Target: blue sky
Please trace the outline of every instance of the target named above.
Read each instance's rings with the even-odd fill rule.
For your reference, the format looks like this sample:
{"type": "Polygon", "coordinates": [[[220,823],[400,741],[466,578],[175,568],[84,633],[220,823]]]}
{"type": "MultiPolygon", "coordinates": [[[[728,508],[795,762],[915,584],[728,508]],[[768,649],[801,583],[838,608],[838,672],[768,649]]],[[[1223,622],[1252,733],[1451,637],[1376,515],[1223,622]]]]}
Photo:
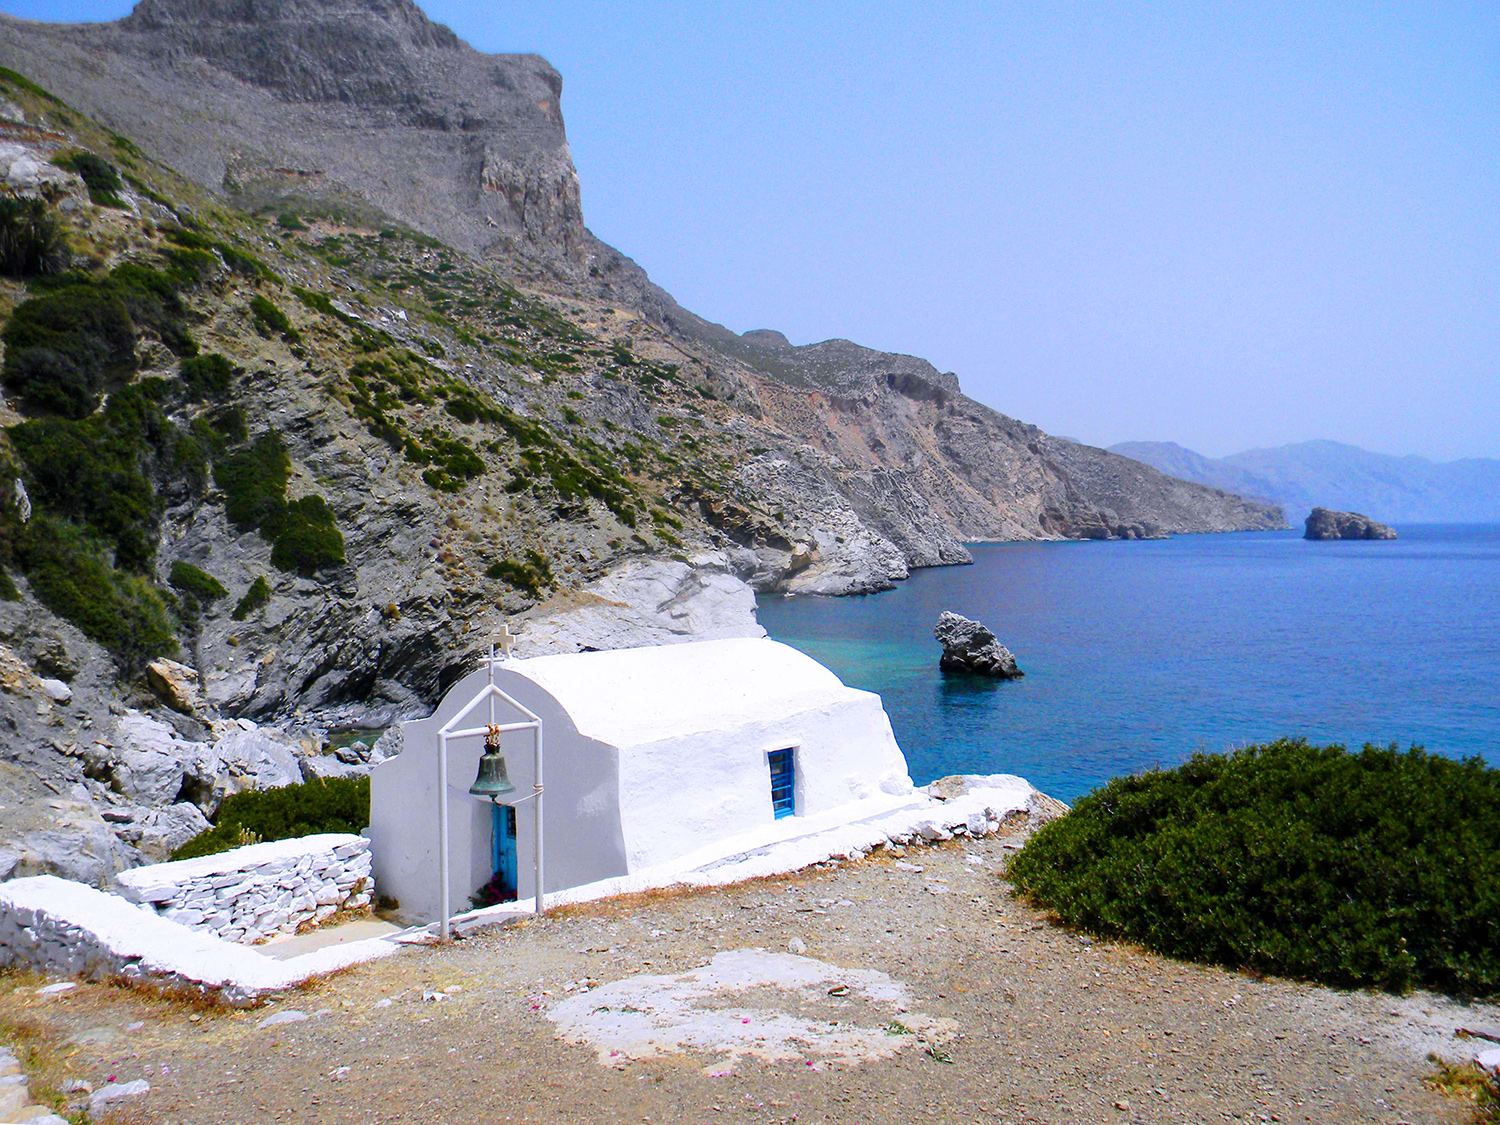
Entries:
{"type": "MultiPolygon", "coordinates": [[[[1023,4],[936,2],[902,7],[812,3],[507,4],[430,0],[425,9],[482,50],[543,53],[565,76],[563,105],[590,228],[639,262],[688,308],[738,330],[774,326],[800,344],[835,336],[923,356],[958,375],[971,396],[1051,431],[1103,444],[1132,438],[1176,440],[1210,454],[1319,437],[1429,457],[1500,456],[1500,7],[1492,3],[1023,4]]],[[[0,0],[0,10],[37,19],[115,18],[130,5],[58,0],[0,0]]]]}

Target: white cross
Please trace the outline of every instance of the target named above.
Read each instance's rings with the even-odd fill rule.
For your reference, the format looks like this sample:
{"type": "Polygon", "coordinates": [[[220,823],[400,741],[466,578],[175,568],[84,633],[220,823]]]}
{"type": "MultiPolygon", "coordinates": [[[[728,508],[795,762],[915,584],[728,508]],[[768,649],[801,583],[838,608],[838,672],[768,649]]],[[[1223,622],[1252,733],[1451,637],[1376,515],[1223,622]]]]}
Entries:
{"type": "Polygon", "coordinates": [[[510,631],[507,623],[502,623],[502,627],[500,632],[496,639],[499,646],[505,659],[509,659],[513,645],[516,639],[510,631]]]}

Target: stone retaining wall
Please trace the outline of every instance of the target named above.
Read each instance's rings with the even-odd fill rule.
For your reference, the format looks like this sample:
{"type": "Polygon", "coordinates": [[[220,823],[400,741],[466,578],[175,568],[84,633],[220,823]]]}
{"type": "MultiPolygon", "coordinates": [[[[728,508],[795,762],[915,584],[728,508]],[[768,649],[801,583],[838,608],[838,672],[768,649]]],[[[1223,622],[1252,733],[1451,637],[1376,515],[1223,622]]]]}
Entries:
{"type": "Polygon", "coordinates": [[[80,883],[45,875],[0,883],[0,967],[20,966],[55,975],[148,982],[171,993],[210,998],[235,1005],[249,1005],[266,995],[354,963],[394,953],[400,946],[380,939],[347,942],[282,960],[203,931],[188,929],[150,908],[80,883]]]}
{"type": "Polygon", "coordinates": [[[340,910],[366,907],[372,900],[374,888],[369,840],[349,834],[325,834],[253,845],[210,856],[134,868],[116,877],[122,895],[133,902],[148,904],[172,921],[240,943],[256,943],[277,934],[295,933],[303,924],[319,924],[340,910]]]}

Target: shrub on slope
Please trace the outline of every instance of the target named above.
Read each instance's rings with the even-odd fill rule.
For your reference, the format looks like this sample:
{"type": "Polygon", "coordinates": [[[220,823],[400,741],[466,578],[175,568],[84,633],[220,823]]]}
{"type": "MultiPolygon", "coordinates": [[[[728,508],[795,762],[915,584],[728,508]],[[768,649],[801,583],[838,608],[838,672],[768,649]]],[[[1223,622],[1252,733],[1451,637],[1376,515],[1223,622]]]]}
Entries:
{"type": "Polygon", "coordinates": [[[358,834],[369,823],[370,785],[368,776],[314,780],[301,784],[266,790],[242,792],[225,797],[216,815],[215,824],[172,852],[174,860],[219,853],[246,843],[279,840],[329,832],[358,834]]]}
{"type": "Polygon", "coordinates": [[[1071,923],[1098,934],[1130,938],[1166,955],[1347,986],[1427,987],[1458,995],[1500,995],[1500,772],[1475,759],[1461,762],[1425,753],[1368,747],[1358,753],[1286,739],[1224,755],[1196,755],[1180,768],[1115,780],[1080,800],[1069,815],[1044,827],[1012,861],[1009,874],[1018,891],[1071,923]]]}

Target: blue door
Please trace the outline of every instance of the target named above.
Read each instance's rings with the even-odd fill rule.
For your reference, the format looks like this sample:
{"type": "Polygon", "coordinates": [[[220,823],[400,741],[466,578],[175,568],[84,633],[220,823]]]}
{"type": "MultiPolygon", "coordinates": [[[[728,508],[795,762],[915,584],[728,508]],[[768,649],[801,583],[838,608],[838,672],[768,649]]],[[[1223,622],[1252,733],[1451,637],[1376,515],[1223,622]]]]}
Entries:
{"type": "Polygon", "coordinates": [[[496,804],[493,808],[492,835],[492,852],[493,868],[499,891],[499,902],[515,901],[517,897],[516,816],[514,807],[496,804]]]}
{"type": "Polygon", "coordinates": [[[795,769],[792,749],[783,749],[769,752],[768,757],[770,768],[772,805],[774,818],[779,819],[794,815],[795,809],[794,785],[795,779],[795,769]]]}

